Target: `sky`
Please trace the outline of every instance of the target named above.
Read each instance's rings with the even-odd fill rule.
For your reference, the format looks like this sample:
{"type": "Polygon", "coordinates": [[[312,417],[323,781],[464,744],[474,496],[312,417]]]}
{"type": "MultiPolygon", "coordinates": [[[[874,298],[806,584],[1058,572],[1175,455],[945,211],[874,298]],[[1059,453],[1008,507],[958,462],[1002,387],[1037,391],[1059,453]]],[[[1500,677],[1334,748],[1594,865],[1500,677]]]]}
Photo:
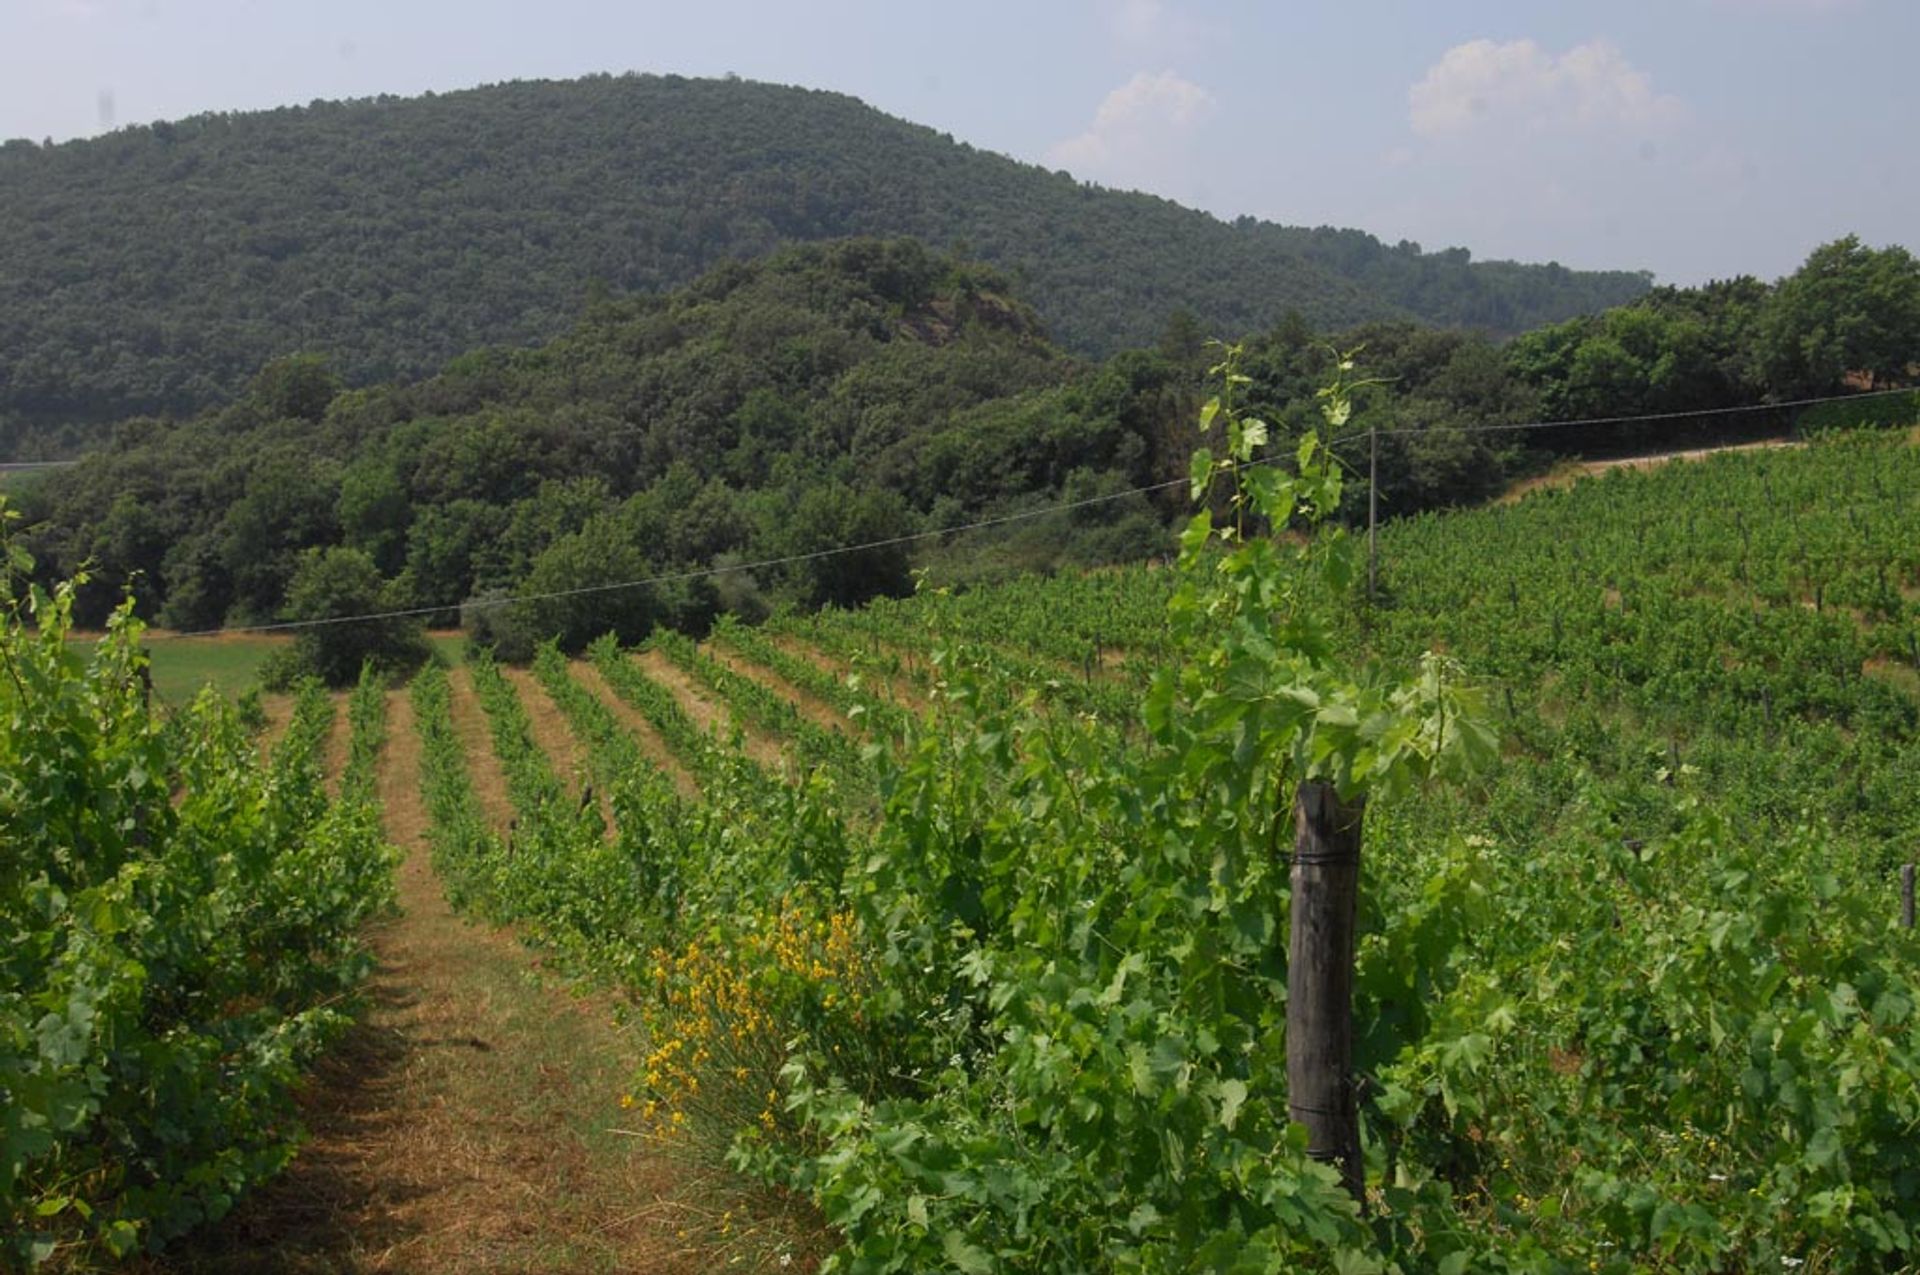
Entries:
{"type": "Polygon", "coordinates": [[[64,140],[181,115],[603,72],[727,75],[840,91],[973,144],[1117,188],[1146,190],[1220,216],[1364,228],[1387,240],[1471,249],[1474,256],[1653,271],[1663,283],[1790,273],[1814,246],[1847,233],[1920,250],[1919,0],[1036,0],[929,4],[912,0],[787,0],[783,3],[675,0],[0,0],[0,137],[64,140]]]}

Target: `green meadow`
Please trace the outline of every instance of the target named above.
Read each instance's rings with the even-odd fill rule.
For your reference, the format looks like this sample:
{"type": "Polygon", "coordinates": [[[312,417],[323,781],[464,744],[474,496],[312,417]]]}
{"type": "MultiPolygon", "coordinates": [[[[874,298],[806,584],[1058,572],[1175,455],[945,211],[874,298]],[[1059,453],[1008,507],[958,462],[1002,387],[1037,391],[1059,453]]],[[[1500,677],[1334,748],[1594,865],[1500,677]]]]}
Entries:
{"type": "MultiPolygon", "coordinates": [[[[188,702],[207,684],[230,698],[237,698],[256,685],[262,665],[274,650],[291,641],[283,634],[232,635],[212,637],[176,638],[160,630],[148,633],[147,644],[155,692],[168,704],[179,706],[188,702]]],[[[454,665],[461,661],[463,637],[459,632],[429,633],[429,642],[442,660],[454,665]]]]}

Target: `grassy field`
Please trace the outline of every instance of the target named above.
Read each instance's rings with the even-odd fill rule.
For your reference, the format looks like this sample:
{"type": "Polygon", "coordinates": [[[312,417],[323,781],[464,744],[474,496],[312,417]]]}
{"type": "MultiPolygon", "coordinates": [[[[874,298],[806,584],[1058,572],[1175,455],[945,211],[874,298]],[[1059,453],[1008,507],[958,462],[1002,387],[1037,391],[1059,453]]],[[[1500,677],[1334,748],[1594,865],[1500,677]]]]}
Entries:
{"type": "Polygon", "coordinates": [[[237,697],[254,685],[261,665],[275,649],[288,644],[288,638],[272,635],[177,639],[154,635],[148,643],[155,690],[168,702],[177,705],[186,703],[204,686],[210,684],[228,697],[237,697]]]}
{"type": "Polygon", "coordinates": [[[457,665],[462,662],[465,637],[458,629],[428,632],[428,641],[444,661],[450,665],[457,665]]]}
{"type": "MultiPolygon", "coordinates": [[[[272,652],[292,641],[285,634],[239,634],[213,637],[173,638],[160,629],[148,633],[147,643],[155,691],[166,701],[175,705],[186,704],[202,687],[210,684],[224,695],[237,698],[255,685],[262,664],[272,652]]],[[[447,664],[459,664],[462,657],[463,635],[456,631],[429,633],[429,642],[447,664]]]]}

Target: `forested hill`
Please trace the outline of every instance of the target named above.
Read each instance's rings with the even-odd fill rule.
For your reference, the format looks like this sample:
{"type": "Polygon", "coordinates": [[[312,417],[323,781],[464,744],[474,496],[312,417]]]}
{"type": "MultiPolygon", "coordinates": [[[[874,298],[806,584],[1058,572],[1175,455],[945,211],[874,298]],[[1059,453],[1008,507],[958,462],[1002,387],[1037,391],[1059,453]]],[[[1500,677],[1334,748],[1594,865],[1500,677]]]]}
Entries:
{"type": "MultiPolygon", "coordinates": [[[[306,550],[345,549],[372,579],[367,596],[327,606],[334,615],[386,605],[448,607],[494,592],[539,593],[792,555],[785,569],[588,597],[578,610],[581,641],[613,627],[643,635],[656,619],[698,630],[719,609],[752,615],[774,604],[848,604],[910,587],[905,548],[807,559],[819,551],[957,525],[972,517],[1132,488],[1170,469],[1167,441],[1190,406],[1179,367],[1157,353],[1125,353],[1097,367],[1063,356],[992,270],[943,256],[907,239],[793,246],[752,262],[723,264],[676,292],[596,301],[565,335],[534,349],[472,351],[430,378],[347,391],[316,357],[274,360],[229,405],[182,422],[129,420],[77,467],[50,475],[22,493],[33,547],[49,574],[92,562],[96,581],[83,598],[83,620],[97,624],[125,581],[139,579],[141,603],[181,629],[271,618],[301,607],[297,576],[306,550]]],[[[1055,556],[1088,563],[1138,558],[1163,544],[1159,515],[1136,495],[1033,526],[1055,556]]],[[[571,620],[545,607],[533,619],[572,635],[571,620]]]]}
{"type": "Polygon", "coordinates": [[[321,353],[354,384],[422,375],[477,345],[530,344],[566,329],[593,289],[656,290],[682,284],[723,258],[760,255],[786,242],[864,235],[910,235],[1010,270],[1061,345],[1092,356],[1153,342],[1181,307],[1213,333],[1261,330],[1293,310],[1320,328],[1399,316],[1508,333],[1622,302],[1646,290],[1646,275],[1468,261],[1466,253],[1386,245],[1363,232],[1223,221],[1155,197],[1107,190],[977,149],[837,94],[746,82],[626,76],[512,84],[414,99],[389,98],[180,120],[50,147],[21,140],[0,147],[0,454],[74,446],[88,424],[140,413],[187,413],[228,399],[268,359],[296,351],[321,353]]]}

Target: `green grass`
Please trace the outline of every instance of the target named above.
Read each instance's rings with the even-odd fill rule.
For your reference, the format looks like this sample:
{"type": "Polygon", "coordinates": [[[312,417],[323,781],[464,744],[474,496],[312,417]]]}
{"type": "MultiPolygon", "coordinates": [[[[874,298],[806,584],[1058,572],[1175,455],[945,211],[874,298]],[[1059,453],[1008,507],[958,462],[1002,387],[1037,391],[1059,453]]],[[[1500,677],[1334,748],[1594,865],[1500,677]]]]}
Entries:
{"type": "MultiPolygon", "coordinates": [[[[169,704],[184,705],[208,683],[230,698],[237,698],[255,685],[260,668],[272,651],[290,642],[286,635],[232,636],[177,639],[154,633],[146,639],[155,691],[169,704]]],[[[429,633],[429,642],[450,666],[462,664],[464,636],[458,632],[429,633]]]]}
{"type": "Polygon", "coordinates": [[[255,684],[260,666],[274,649],[287,644],[285,637],[238,637],[173,639],[161,637],[148,639],[154,690],[168,702],[177,706],[187,703],[204,686],[210,684],[227,697],[237,698],[255,684]]]}
{"type": "MultiPolygon", "coordinates": [[[[150,634],[146,640],[154,691],[166,703],[177,707],[187,705],[203,686],[210,684],[227,697],[236,699],[256,684],[258,671],[271,652],[288,641],[279,637],[173,638],[150,634]]],[[[77,647],[91,647],[95,640],[91,635],[69,639],[77,647]]]]}
{"type": "Polygon", "coordinates": [[[428,638],[429,643],[449,666],[460,666],[464,661],[465,634],[459,631],[429,631],[428,638]]]}

